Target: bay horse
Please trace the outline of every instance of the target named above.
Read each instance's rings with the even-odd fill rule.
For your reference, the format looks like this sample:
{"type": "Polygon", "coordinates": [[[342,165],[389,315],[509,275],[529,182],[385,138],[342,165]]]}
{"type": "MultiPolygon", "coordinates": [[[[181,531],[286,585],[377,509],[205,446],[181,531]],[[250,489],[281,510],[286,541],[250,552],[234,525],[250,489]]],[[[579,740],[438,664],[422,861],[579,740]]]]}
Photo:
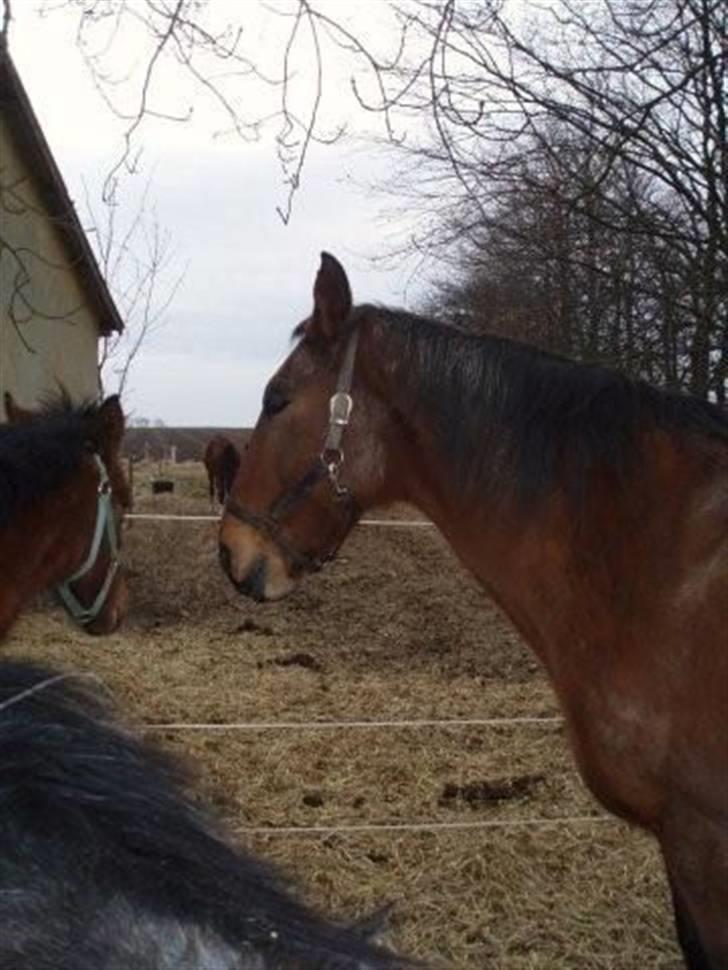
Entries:
{"type": "Polygon", "coordinates": [[[231,440],[223,435],[219,434],[213,436],[207,443],[203,458],[208,478],[209,494],[211,506],[216,498],[219,504],[223,505],[227,498],[240,463],[240,453],[231,440]]]}
{"type": "Polygon", "coordinates": [[[186,793],[190,782],[183,769],[154,747],[115,723],[109,701],[74,676],[21,662],[0,662],[0,966],[9,970],[339,970],[400,970],[412,965],[365,940],[366,933],[332,923],[299,902],[271,868],[234,846],[211,815],[186,793]]]}
{"type": "Polygon", "coordinates": [[[413,503],[438,526],[461,560],[508,615],[546,669],[564,713],[571,745],[582,777],[603,806],[654,834],[660,845],[674,902],[677,934],[689,969],[727,970],[728,955],[728,419],[717,407],[698,399],[661,391],[601,367],[576,363],[506,339],[473,336],[402,311],[367,305],[353,306],[347,275],[333,256],[322,254],[311,315],[293,331],[298,343],[265,388],[262,410],[222,518],[219,535],[221,565],[239,591],[258,600],[277,599],[331,558],[364,510],[397,501],[413,503]]]}
{"type": "Polygon", "coordinates": [[[124,431],[124,417],[118,397],[113,395],[100,404],[90,403],[75,406],[64,396],[35,412],[19,407],[8,392],[4,400],[10,424],[0,427],[0,637],[7,631],[25,604],[38,592],[54,586],[68,613],[91,634],[106,634],[116,629],[126,613],[128,594],[119,559],[121,518],[131,501],[119,454],[124,431]]]}

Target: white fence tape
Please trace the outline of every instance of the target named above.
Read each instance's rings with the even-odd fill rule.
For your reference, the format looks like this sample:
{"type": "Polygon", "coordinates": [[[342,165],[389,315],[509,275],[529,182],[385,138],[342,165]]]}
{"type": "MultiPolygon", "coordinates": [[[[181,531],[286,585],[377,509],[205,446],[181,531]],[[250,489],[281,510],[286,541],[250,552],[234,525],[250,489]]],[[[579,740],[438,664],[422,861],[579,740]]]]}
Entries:
{"type": "MultiPolygon", "coordinates": [[[[185,515],[154,513],[130,513],[125,516],[125,520],[168,521],[200,521],[219,522],[221,517],[213,515],[185,515]]],[[[428,521],[422,520],[362,519],[357,525],[366,526],[404,528],[435,528],[434,524],[428,521]]]]}
{"type": "Polygon", "coordinates": [[[213,731],[324,730],[355,729],[405,729],[467,727],[495,727],[548,725],[554,726],[563,724],[563,718],[558,716],[546,717],[530,717],[524,716],[511,718],[434,719],[394,720],[282,722],[245,722],[197,723],[191,722],[149,723],[142,726],[144,731],[213,731]]]}
{"type": "Polygon", "coordinates": [[[361,834],[381,832],[428,832],[491,829],[512,829],[534,827],[554,827],[579,824],[587,824],[622,823],[616,816],[596,815],[568,816],[550,818],[496,819],[467,822],[368,823],[343,825],[297,826],[234,826],[234,832],[242,834],[271,835],[308,835],[361,834]]]}

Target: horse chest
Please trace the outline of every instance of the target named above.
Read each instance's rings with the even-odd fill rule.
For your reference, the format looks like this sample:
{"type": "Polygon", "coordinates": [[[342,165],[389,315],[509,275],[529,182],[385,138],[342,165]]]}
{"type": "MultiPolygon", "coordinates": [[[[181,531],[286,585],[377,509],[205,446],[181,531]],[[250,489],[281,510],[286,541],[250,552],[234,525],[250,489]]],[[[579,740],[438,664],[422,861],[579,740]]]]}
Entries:
{"type": "Polygon", "coordinates": [[[567,719],[571,743],[583,779],[596,798],[610,810],[630,820],[649,828],[656,823],[660,812],[661,794],[660,775],[669,748],[669,724],[667,718],[635,701],[628,692],[622,693],[602,693],[582,701],[567,719]]]}

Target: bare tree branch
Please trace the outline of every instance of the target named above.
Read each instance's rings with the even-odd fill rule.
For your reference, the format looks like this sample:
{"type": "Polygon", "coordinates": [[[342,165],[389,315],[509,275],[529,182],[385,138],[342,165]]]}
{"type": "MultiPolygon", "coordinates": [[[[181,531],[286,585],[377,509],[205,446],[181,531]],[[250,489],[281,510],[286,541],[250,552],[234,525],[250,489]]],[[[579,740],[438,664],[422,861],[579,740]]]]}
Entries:
{"type": "Polygon", "coordinates": [[[2,0],[2,17],[0,21],[0,46],[4,45],[6,48],[8,44],[10,28],[13,17],[12,16],[12,9],[11,0],[2,0]]]}
{"type": "Polygon", "coordinates": [[[147,182],[135,209],[125,225],[120,224],[120,207],[118,203],[110,204],[102,193],[100,210],[93,204],[88,186],[84,184],[88,229],[103,274],[125,322],[124,332],[104,338],[99,361],[99,373],[106,388],[113,382],[114,392],[121,394],[127,387],[134,363],[152,335],[167,322],[167,313],[181,285],[186,269],[174,269],[170,237],[161,228],[149,201],[152,186],[147,182]]]}

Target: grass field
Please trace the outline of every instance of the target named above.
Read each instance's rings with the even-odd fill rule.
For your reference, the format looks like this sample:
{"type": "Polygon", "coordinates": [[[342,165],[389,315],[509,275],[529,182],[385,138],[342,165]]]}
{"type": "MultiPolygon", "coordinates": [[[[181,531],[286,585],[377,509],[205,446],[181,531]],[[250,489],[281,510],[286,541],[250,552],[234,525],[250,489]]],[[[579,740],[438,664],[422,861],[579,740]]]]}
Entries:
{"type": "MultiPolygon", "coordinates": [[[[387,942],[436,965],[463,968],[611,968],[621,970],[680,967],[660,860],[650,839],[603,815],[576,775],[560,723],[514,725],[314,729],[212,730],[153,729],[157,739],[195,764],[199,791],[224,816],[236,839],[280,864],[297,882],[304,896],[340,917],[356,916],[392,902],[387,942]],[[402,830],[251,833],[250,828],[370,826],[415,826],[402,830]],[[495,823],[491,827],[421,830],[422,823],[495,823]]],[[[133,521],[126,526],[125,546],[133,608],[122,632],[96,640],[73,628],[60,611],[42,598],[21,620],[3,647],[5,655],[28,656],[66,668],[93,671],[112,690],[127,718],[136,724],[290,722],[546,717],[559,713],[541,671],[502,615],[462,570],[434,529],[357,528],[336,562],[282,603],[256,605],[239,598],[218,570],[215,523],[133,521]]],[[[197,462],[135,466],[136,512],[209,513],[203,469],[197,462]],[[175,493],[153,497],[148,479],[160,472],[176,481],[175,493]]]]}

